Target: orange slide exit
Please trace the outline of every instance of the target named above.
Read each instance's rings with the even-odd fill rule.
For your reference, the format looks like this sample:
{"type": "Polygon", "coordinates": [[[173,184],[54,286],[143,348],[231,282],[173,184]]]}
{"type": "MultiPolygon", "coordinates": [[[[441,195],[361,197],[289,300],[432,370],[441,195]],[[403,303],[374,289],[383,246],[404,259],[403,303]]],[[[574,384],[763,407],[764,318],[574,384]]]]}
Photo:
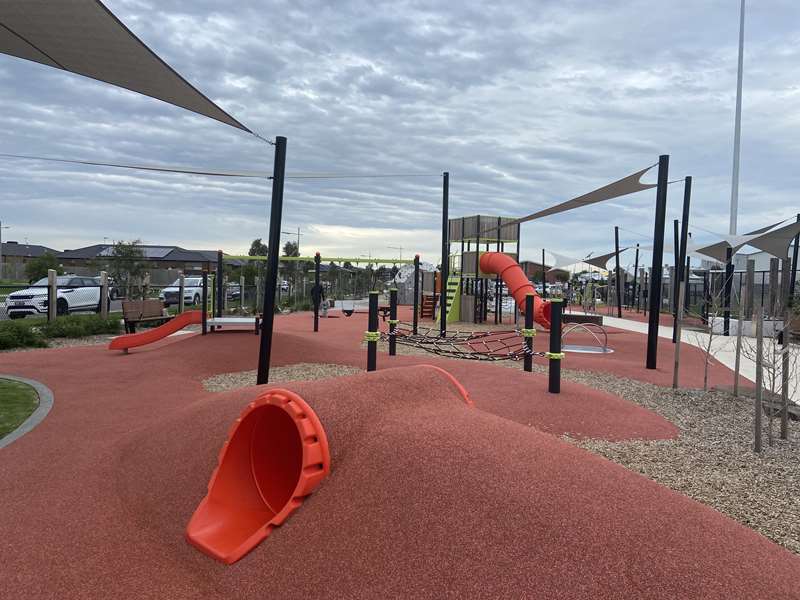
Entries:
{"type": "Polygon", "coordinates": [[[497,252],[486,252],[480,256],[480,269],[485,273],[491,273],[498,274],[507,286],[520,311],[524,314],[526,295],[530,293],[534,294],[534,321],[549,330],[550,326],[551,304],[543,300],[537,293],[520,266],[515,260],[506,254],[497,252]]]}
{"type": "Polygon", "coordinates": [[[202,321],[202,311],[198,310],[192,310],[177,315],[167,322],[159,326],[139,332],[119,336],[112,339],[109,345],[109,350],[128,350],[128,349],[149,344],[164,338],[191,324],[200,324],[202,321]]]}

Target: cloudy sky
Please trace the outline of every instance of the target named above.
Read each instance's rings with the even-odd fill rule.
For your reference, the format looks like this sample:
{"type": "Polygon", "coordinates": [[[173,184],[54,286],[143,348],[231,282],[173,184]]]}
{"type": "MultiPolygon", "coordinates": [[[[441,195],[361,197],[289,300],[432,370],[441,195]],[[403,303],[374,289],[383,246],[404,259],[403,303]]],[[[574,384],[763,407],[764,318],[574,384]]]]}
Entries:
{"type": "MultiPolygon", "coordinates": [[[[714,239],[710,232],[728,233],[739,1],[559,0],[442,3],[398,1],[388,3],[239,0],[233,4],[209,0],[107,0],[106,5],[162,58],[228,112],[265,137],[288,137],[287,171],[370,174],[451,172],[451,217],[479,213],[520,216],[582,194],[656,162],[659,154],[671,154],[670,178],[694,177],[691,225],[697,240],[714,239]]],[[[123,238],[242,253],[254,237],[267,237],[269,182],[139,172],[2,159],[0,163],[0,214],[6,238],[64,249],[123,238]]],[[[272,148],[244,132],[146,97],[30,62],[0,55],[0,153],[250,171],[270,171],[272,148]]],[[[739,230],[746,230],[791,216],[798,211],[800,136],[800,5],[794,0],[751,1],[747,15],[739,230]]],[[[301,228],[303,253],[397,255],[396,245],[436,262],[440,228],[441,178],[393,178],[287,181],[283,230],[301,228]]],[[[574,256],[612,249],[614,224],[623,228],[623,244],[645,243],[652,235],[654,190],[527,224],[522,226],[522,258],[536,258],[543,247],[574,256]]],[[[668,224],[681,213],[682,184],[670,189],[668,224]]]]}

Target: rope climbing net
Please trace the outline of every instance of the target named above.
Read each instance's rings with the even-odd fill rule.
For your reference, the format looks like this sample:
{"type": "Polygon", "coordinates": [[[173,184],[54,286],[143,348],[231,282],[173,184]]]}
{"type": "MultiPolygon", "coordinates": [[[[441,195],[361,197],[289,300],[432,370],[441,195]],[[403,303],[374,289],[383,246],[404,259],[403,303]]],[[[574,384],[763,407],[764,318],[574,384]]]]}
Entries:
{"type": "Polygon", "coordinates": [[[393,332],[380,333],[382,341],[387,341],[393,336],[396,343],[420,349],[430,353],[451,358],[488,361],[513,360],[521,360],[529,353],[534,356],[550,357],[548,352],[538,352],[529,350],[525,342],[526,338],[535,336],[535,330],[518,329],[512,330],[478,331],[447,331],[445,337],[441,337],[439,329],[434,327],[418,328],[418,333],[414,335],[412,325],[400,321],[393,332]]]}

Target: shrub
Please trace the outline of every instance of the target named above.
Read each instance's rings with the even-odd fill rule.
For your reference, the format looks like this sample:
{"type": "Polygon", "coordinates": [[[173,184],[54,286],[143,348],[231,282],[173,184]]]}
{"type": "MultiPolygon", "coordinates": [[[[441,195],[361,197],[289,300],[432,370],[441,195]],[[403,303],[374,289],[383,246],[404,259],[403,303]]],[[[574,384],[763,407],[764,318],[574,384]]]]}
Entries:
{"type": "Polygon", "coordinates": [[[2,321],[0,324],[0,350],[4,350],[25,347],[44,347],[47,345],[40,332],[34,329],[27,323],[15,321],[2,321]]]}
{"type": "Polygon", "coordinates": [[[120,322],[119,317],[102,318],[98,315],[71,315],[61,317],[40,326],[39,330],[45,338],[57,338],[62,337],[71,338],[102,334],[115,334],[120,332],[120,322]]]}

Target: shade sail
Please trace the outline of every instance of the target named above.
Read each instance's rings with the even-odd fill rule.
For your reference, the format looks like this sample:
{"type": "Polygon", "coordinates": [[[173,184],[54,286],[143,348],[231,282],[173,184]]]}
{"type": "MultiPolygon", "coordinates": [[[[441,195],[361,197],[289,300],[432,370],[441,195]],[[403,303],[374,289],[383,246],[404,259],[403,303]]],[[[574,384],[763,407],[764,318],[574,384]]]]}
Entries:
{"type": "Polygon", "coordinates": [[[783,259],[787,257],[789,247],[792,241],[800,232],[800,222],[794,222],[775,230],[762,234],[748,242],[749,245],[764,251],[775,257],[783,259]]]}
{"type": "MultiPolygon", "coordinates": [[[[606,264],[610,258],[614,257],[617,251],[611,251],[611,252],[601,255],[594,257],[582,259],[584,260],[582,261],[603,270],[607,270],[606,264]]],[[[619,250],[620,254],[624,252],[628,248],[622,248],[619,250]]]]}
{"type": "Polygon", "coordinates": [[[250,130],[219,107],[189,83],[144,44],[98,0],[1,0],[0,5],[0,52],[102,81],[164,101],[245,131],[250,130]]]}
{"type": "Polygon", "coordinates": [[[553,256],[554,260],[553,266],[547,272],[561,269],[565,269],[583,262],[583,260],[568,256],[556,253],[549,250],[548,249],[547,253],[553,256]]]}

